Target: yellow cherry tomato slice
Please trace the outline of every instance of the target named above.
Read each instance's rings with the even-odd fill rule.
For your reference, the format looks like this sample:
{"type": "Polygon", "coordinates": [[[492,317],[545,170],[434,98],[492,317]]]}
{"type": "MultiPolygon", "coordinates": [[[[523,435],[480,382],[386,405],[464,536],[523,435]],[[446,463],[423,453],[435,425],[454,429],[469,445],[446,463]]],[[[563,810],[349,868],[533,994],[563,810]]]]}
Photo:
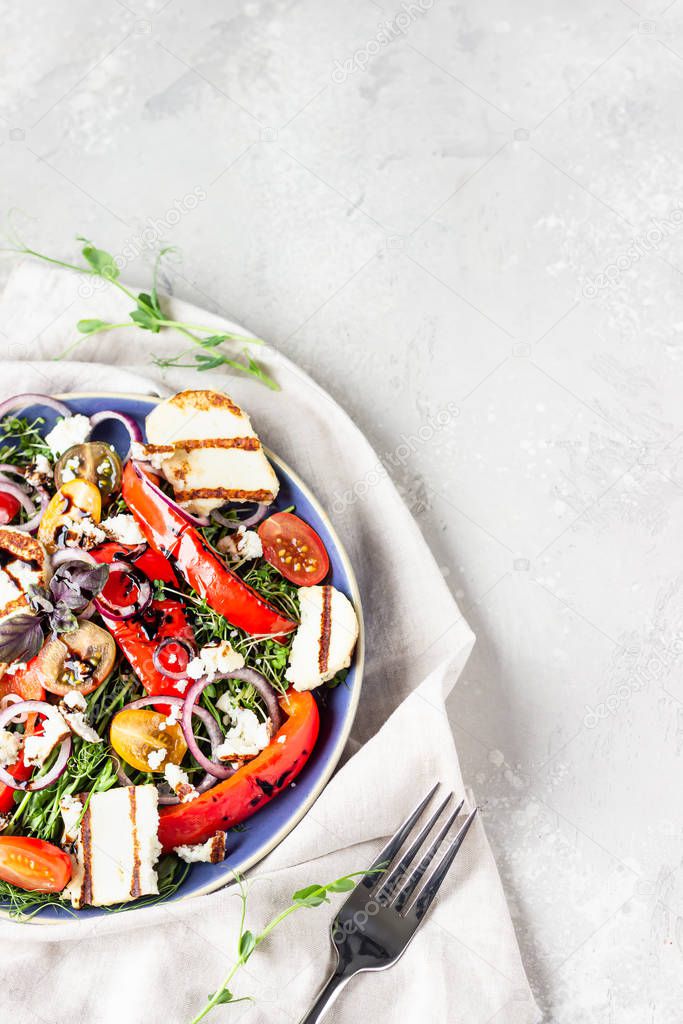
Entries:
{"type": "Polygon", "coordinates": [[[129,765],[141,771],[162,773],[167,763],[180,764],[187,750],[187,746],[179,723],[166,724],[166,714],[146,709],[127,709],[118,713],[112,721],[110,729],[110,742],[117,754],[129,765]]]}
{"type": "Polygon", "coordinates": [[[77,541],[77,525],[79,520],[88,517],[97,523],[101,519],[102,501],[100,492],[96,485],[84,479],[77,479],[64,483],[52,498],[47,506],[38,530],[38,538],[45,546],[49,552],[53,552],[57,547],[66,546],[65,542],[71,532],[77,541]]]}

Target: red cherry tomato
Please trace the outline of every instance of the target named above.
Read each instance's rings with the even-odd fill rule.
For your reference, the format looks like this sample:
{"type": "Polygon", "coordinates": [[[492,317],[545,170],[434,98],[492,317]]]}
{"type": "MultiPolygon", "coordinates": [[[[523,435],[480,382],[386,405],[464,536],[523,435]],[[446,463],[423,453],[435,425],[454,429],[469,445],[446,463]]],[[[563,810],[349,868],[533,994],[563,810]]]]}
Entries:
{"type": "Polygon", "coordinates": [[[296,515],[286,512],[274,514],[262,522],[258,529],[258,533],[262,542],[265,559],[279,571],[285,578],[299,586],[311,586],[319,583],[327,574],[329,567],[329,558],[321,539],[313,529],[296,515]]]}
{"type": "Polygon", "coordinates": [[[6,525],[12,522],[18,512],[20,507],[20,503],[14,496],[0,490],[0,525],[6,525]]]}
{"type": "Polygon", "coordinates": [[[69,855],[52,844],[36,838],[5,836],[0,836],[0,878],[23,890],[42,892],[61,892],[69,881],[72,869],[69,855]]]}

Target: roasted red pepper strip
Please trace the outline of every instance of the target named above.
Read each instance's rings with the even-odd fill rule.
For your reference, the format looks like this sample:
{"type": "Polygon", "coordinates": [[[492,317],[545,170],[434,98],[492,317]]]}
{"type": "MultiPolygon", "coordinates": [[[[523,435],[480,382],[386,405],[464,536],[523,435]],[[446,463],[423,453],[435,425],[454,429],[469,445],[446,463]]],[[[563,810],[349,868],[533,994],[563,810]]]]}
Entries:
{"type": "Polygon", "coordinates": [[[122,492],[124,498],[150,545],[166,557],[172,559],[187,583],[232,625],[250,634],[279,637],[296,629],[297,623],[287,618],[230,570],[202,538],[197,529],[186,522],[182,515],[166,503],[152,490],[143,472],[129,461],[124,471],[122,492]]]}
{"type": "MultiPolygon", "coordinates": [[[[15,805],[15,795],[17,791],[9,786],[4,784],[0,784],[0,814],[6,815],[14,809],[15,805]]],[[[25,781],[29,779],[33,773],[34,767],[25,765],[21,753],[16,763],[6,768],[6,770],[12,777],[18,781],[25,781]]]]}
{"type": "MultiPolygon", "coordinates": [[[[187,620],[183,602],[165,597],[163,600],[154,600],[146,612],[132,619],[117,621],[101,616],[149,695],[182,695],[176,681],[159,672],[154,664],[153,655],[160,642],[169,637],[194,642],[194,633],[187,620]]],[[[177,584],[177,579],[169,562],[158,552],[149,550],[134,560],[134,565],[151,579],[177,584]]],[[[115,543],[106,543],[92,550],[91,554],[100,562],[111,563],[116,556],[130,557],[131,550],[115,543]]]]}
{"type": "Polygon", "coordinates": [[[316,702],[311,693],[291,690],[280,701],[282,709],[289,717],[265,749],[230,777],[189,802],[161,808],[158,834],[165,853],[178,846],[202,843],[216,832],[229,829],[251,816],[294,780],[305,764],[315,744],[319,729],[319,714],[316,702]]]}

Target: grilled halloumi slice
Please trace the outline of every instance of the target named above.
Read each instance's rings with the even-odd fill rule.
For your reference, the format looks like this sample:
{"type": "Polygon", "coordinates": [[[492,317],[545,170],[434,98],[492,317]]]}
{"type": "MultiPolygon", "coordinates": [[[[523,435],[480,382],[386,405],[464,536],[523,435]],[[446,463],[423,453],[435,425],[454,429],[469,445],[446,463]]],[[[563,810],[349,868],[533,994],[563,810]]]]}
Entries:
{"type": "Polygon", "coordinates": [[[298,592],[301,615],[301,621],[293,639],[289,665],[284,676],[298,690],[310,690],[331,679],[342,669],[349,666],[359,631],[358,619],[351,603],[342,593],[331,586],[300,587],[298,592]]]}
{"type": "Polygon", "coordinates": [[[279,483],[247,415],[225,394],[207,390],[187,390],[175,395],[156,406],[146,418],[147,445],[144,450],[173,487],[176,499],[188,511],[198,514],[206,514],[229,501],[272,502],[278,493],[279,483]]]}
{"type": "Polygon", "coordinates": [[[49,573],[47,552],[42,544],[25,532],[13,527],[6,526],[0,528],[0,622],[14,614],[23,613],[30,609],[28,598],[28,590],[31,585],[45,587],[49,573]]]}
{"type": "MultiPolygon", "coordinates": [[[[155,866],[161,852],[157,834],[159,818],[157,789],[153,784],[112,789],[92,794],[81,821],[72,856],[72,878],[63,893],[77,910],[85,905],[102,906],[131,901],[143,895],[158,894],[158,881],[155,866]]],[[[67,832],[73,826],[67,807],[62,812],[67,832]]]]}

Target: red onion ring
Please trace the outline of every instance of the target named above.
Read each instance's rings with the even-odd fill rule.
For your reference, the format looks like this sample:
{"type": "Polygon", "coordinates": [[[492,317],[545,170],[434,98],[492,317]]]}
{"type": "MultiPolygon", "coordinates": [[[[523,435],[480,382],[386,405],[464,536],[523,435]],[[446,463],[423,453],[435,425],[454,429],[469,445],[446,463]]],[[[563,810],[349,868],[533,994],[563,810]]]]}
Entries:
{"type": "Polygon", "coordinates": [[[0,463],[0,473],[10,473],[21,477],[25,477],[25,473],[24,470],[16,466],[6,463],[0,463]]]}
{"type": "Polygon", "coordinates": [[[268,715],[272,721],[273,735],[280,729],[285,717],[280,705],[276,691],[260,672],[246,667],[227,673],[220,678],[235,679],[252,685],[259,694],[265,704],[268,715]]]}
{"type": "MultiPolygon", "coordinates": [[[[20,781],[16,779],[4,768],[0,766],[0,781],[14,790],[20,790],[24,792],[37,792],[47,787],[59,778],[65,769],[71,752],[72,744],[72,738],[70,733],[61,742],[58,756],[50,770],[45,774],[33,780],[20,781]]],[[[4,728],[17,714],[30,713],[39,714],[46,718],[55,713],[55,708],[46,702],[34,700],[25,700],[12,705],[0,712],[0,729],[4,728]]]]}
{"type": "Polygon", "coordinates": [[[56,551],[51,557],[51,565],[54,570],[61,564],[66,561],[80,560],[92,565],[100,565],[90,553],[84,549],[76,548],[64,548],[56,551]]]}
{"type": "Polygon", "coordinates": [[[127,561],[120,560],[111,562],[109,569],[109,579],[119,573],[124,573],[132,580],[138,591],[138,599],[131,605],[118,605],[108,600],[102,591],[94,602],[99,613],[105,617],[115,621],[125,621],[142,613],[151,603],[153,596],[152,584],[148,578],[127,561]]]}
{"type": "MultiPolygon", "coordinates": [[[[0,700],[0,711],[2,711],[14,704],[22,702],[23,698],[17,694],[13,693],[6,693],[0,700]]],[[[23,724],[27,721],[28,713],[19,713],[10,719],[8,724],[13,724],[18,725],[23,724]]]]}
{"type": "Polygon", "coordinates": [[[273,734],[278,731],[283,720],[283,714],[275,691],[263,676],[253,669],[245,668],[216,677],[199,679],[191,686],[186,695],[181,724],[187,745],[192,755],[205,770],[219,779],[225,779],[234,774],[235,769],[216,764],[208,759],[198,747],[192,730],[191,717],[197,701],[204,689],[211,683],[227,679],[236,679],[252,685],[263,699],[272,722],[273,734]]]}
{"type": "Polygon", "coordinates": [[[173,680],[182,680],[187,678],[187,673],[186,669],[182,671],[174,671],[167,668],[161,663],[160,655],[163,650],[171,644],[175,644],[184,649],[188,656],[188,665],[190,660],[195,657],[196,652],[192,645],[187,641],[179,638],[171,637],[167,637],[158,644],[153,653],[153,663],[158,672],[167,677],[173,680]]]}
{"type": "Polygon", "coordinates": [[[38,393],[23,393],[6,400],[0,404],[0,419],[15,411],[34,405],[39,405],[48,407],[54,410],[61,416],[68,417],[72,415],[70,409],[63,403],[49,396],[38,393]]]}
{"type": "Polygon", "coordinates": [[[253,513],[249,516],[243,519],[231,520],[226,518],[218,511],[213,511],[210,516],[215,522],[229,530],[234,531],[241,527],[250,527],[255,525],[263,519],[269,506],[264,503],[258,503],[253,513]]]}
{"type": "MultiPolygon", "coordinates": [[[[212,751],[216,749],[222,741],[222,736],[219,728],[213,716],[205,708],[195,707],[193,713],[199,717],[206,727],[211,744],[212,751]]],[[[135,709],[159,703],[161,695],[141,698],[126,705],[122,710],[135,709]]],[[[213,786],[217,780],[212,774],[207,772],[200,782],[195,787],[198,792],[204,792],[213,786]]],[[[175,794],[167,794],[159,792],[159,803],[166,805],[175,804],[181,802],[175,794]]],[[[184,706],[186,698],[163,695],[164,705],[184,706]]],[[[119,763],[116,771],[117,777],[123,786],[134,785],[119,763]]]]}
{"type": "Polygon", "coordinates": [[[21,486],[10,482],[0,474],[0,490],[9,494],[19,501],[21,505],[29,515],[29,519],[25,523],[16,523],[15,528],[24,532],[31,532],[37,528],[39,524],[49,499],[46,493],[41,490],[40,495],[40,505],[37,509],[21,486]]]}
{"type": "Polygon", "coordinates": [[[196,761],[204,768],[206,772],[218,779],[223,780],[232,776],[236,770],[228,766],[218,764],[212,761],[200,750],[192,728],[192,716],[197,709],[196,702],[206,686],[213,681],[206,678],[198,680],[191,686],[186,695],[180,724],[189,750],[196,761]]]}
{"type": "Polygon", "coordinates": [[[90,416],[91,433],[100,424],[108,420],[112,419],[122,423],[126,428],[128,432],[130,441],[128,451],[124,457],[125,460],[130,451],[130,444],[134,441],[139,443],[142,439],[142,431],[135,419],[125,414],[111,410],[104,410],[90,416]]]}
{"type": "Polygon", "coordinates": [[[196,516],[181,507],[175,500],[171,498],[151,479],[149,475],[138,462],[134,461],[132,464],[137,474],[145,477],[146,483],[158,497],[162,499],[170,508],[177,512],[191,525],[203,527],[209,525],[210,519],[206,516],[196,516]]]}

